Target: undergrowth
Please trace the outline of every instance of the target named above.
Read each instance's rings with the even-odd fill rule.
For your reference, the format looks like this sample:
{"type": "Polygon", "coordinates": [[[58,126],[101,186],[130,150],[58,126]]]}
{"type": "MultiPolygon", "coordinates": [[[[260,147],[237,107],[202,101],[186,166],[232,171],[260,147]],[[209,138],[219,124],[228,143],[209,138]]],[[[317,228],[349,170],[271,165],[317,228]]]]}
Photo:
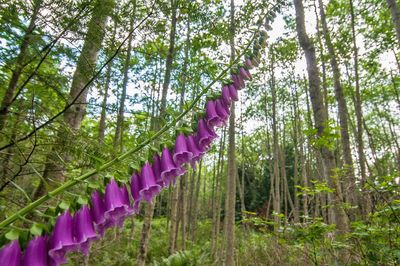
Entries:
{"type": "MultiPolygon", "coordinates": [[[[339,236],[335,235],[335,226],[326,224],[318,219],[305,223],[294,225],[286,224],[283,220],[277,232],[271,231],[271,223],[257,217],[246,219],[246,226],[238,223],[236,229],[236,257],[237,265],[400,265],[400,226],[392,212],[390,215],[383,210],[370,217],[368,224],[361,221],[353,222],[351,233],[339,236]]],[[[223,265],[223,254],[220,247],[212,250],[210,239],[212,228],[211,222],[207,220],[198,223],[194,239],[186,241],[186,250],[180,250],[170,256],[168,252],[168,243],[169,231],[166,218],[158,218],[153,220],[151,237],[146,265],[159,266],[210,265],[223,265]]],[[[108,231],[104,240],[93,244],[89,260],[85,262],[91,265],[136,265],[137,252],[139,246],[142,223],[139,219],[132,219],[127,221],[126,225],[123,230],[116,229],[108,231]]],[[[69,265],[84,265],[86,258],[73,253],[69,265]]],[[[178,250],[181,246],[181,238],[177,239],[178,250]]],[[[218,242],[218,246],[223,245],[222,235],[218,242]]],[[[396,216],[400,209],[395,206],[396,216]]]]}

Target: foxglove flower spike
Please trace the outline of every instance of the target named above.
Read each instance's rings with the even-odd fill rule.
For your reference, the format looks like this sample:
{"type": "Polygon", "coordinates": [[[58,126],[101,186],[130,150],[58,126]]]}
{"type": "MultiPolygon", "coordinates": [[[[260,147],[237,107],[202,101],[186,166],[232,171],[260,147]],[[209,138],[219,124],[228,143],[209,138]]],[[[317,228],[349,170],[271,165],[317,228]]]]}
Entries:
{"type": "Polygon", "coordinates": [[[190,161],[193,155],[191,151],[189,150],[187,146],[186,139],[185,135],[182,133],[180,133],[177,138],[175,143],[173,159],[177,166],[181,166],[186,163],[190,161]]]}
{"type": "Polygon", "coordinates": [[[10,266],[20,266],[21,260],[21,250],[19,245],[18,240],[13,240],[12,242],[7,245],[4,246],[0,251],[0,261],[1,265],[10,266]]]}

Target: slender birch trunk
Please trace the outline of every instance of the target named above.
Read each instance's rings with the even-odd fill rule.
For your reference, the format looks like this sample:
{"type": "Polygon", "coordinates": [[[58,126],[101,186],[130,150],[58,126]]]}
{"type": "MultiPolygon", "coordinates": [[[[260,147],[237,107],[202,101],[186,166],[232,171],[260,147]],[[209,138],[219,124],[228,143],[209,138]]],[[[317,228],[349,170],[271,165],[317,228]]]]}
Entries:
{"type": "Polygon", "coordinates": [[[391,14],[392,21],[394,25],[396,35],[397,39],[397,42],[400,48],[400,9],[398,4],[396,0],[386,0],[388,6],[391,14]]]}
{"type": "MultiPolygon", "coordinates": [[[[106,72],[104,88],[103,94],[103,98],[101,108],[101,114],[99,124],[99,129],[98,138],[101,143],[104,142],[105,133],[106,127],[106,119],[107,113],[106,111],[107,107],[108,93],[110,87],[112,70],[113,65],[112,61],[108,63],[106,72]]],[[[115,45],[115,40],[117,27],[117,23],[114,19],[114,24],[111,42],[111,49],[113,49],[115,45]]]]}
{"type": "Polygon", "coordinates": [[[280,150],[279,144],[277,128],[277,100],[275,84],[275,78],[274,74],[275,68],[274,63],[275,65],[275,58],[272,46],[270,50],[271,55],[270,64],[270,73],[271,77],[270,81],[270,85],[272,101],[272,125],[273,147],[273,173],[272,177],[274,181],[273,184],[274,189],[273,190],[274,194],[273,195],[273,203],[274,219],[275,227],[274,225],[275,230],[279,230],[280,219],[278,215],[281,213],[281,200],[284,198],[281,198],[281,190],[282,182],[279,165],[280,158],[279,153],[279,148],[280,150]]]}
{"type": "MultiPolygon", "coordinates": [[[[236,187],[236,179],[237,171],[236,166],[235,143],[235,105],[234,101],[231,105],[231,114],[229,119],[228,138],[228,158],[227,162],[228,166],[228,170],[226,182],[226,204],[225,214],[226,224],[225,237],[226,241],[225,258],[225,266],[234,266],[235,264],[234,252],[235,246],[235,209],[236,187]]],[[[235,7],[234,0],[231,0],[230,7],[230,44],[231,56],[230,58],[231,62],[235,60],[235,7]]]]}
{"type": "MultiPolygon", "coordinates": [[[[317,63],[314,45],[308,36],[305,29],[305,18],[302,0],[294,0],[294,4],[296,12],[296,26],[299,42],[305,54],[307,65],[308,78],[309,82],[310,98],[312,103],[315,125],[317,129],[317,136],[321,137],[325,130],[327,119],[323,104],[323,100],[320,88],[319,71],[317,63]]],[[[335,167],[334,154],[327,147],[323,146],[319,148],[323,159],[324,169],[324,175],[328,181],[330,187],[336,190],[332,198],[333,211],[335,215],[335,222],[339,233],[343,233],[348,231],[348,225],[347,218],[342,206],[342,196],[339,180],[334,180],[332,177],[335,167]]]]}
{"type": "MultiPolygon", "coordinates": [[[[97,0],[92,17],[88,25],[88,29],[86,34],[82,51],[78,59],[77,66],[73,76],[72,83],[70,90],[70,99],[77,98],[77,102],[64,112],[64,121],[67,127],[76,132],[79,130],[82,121],[86,112],[86,99],[90,88],[83,89],[94,73],[98,54],[100,50],[105,33],[105,28],[108,16],[111,14],[115,4],[114,0],[97,0]]],[[[69,146],[65,143],[69,138],[69,130],[61,129],[57,137],[58,146],[54,146],[47,157],[43,177],[51,187],[56,187],[59,183],[64,181],[65,167],[62,163],[68,163],[71,159],[71,155],[66,150],[59,150],[69,146]],[[59,157],[61,157],[63,162],[59,163],[59,157]]],[[[33,198],[36,199],[45,194],[47,189],[41,179],[40,185],[35,190],[33,198]]]]}
{"type": "MultiPolygon", "coordinates": [[[[116,149],[119,145],[119,149],[122,150],[123,145],[124,115],[125,109],[126,93],[128,82],[128,78],[131,60],[131,54],[132,46],[133,34],[131,34],[128,39],[128,45],[124,64],[124,68],[122,89],[121,96],[119,100],[119,107],[117,116],[116,129],[114,139],[114,143],[113,145],[116,149]]],[[[130,19],[129,31],[133,30],[134,23],[134,19],[133,15],[130,19]]],[[[136,1],[133,2],[133,14],[137,13],[136,12],[136,1]]]]}
{"type": "MultiPolygon", "coordinates": [[[[169,87],[171,75],[173,59],[174,58],[175,48],[176,27],[177,21],[177,8],[178,10],[177,0],[170,0],[172,10],[171,17],[171,29],[169,39],[170,43],[167,57],[166,62],[164,80],[162,88],[159,118],[158,117],[159,123],[156,123],[156,127],[161,127],[161,122],[164,117],[166,113],[167,95],[169,87]]],[[[145,217],[142,230],[139,252],[138,256],[137,261],[138,266],[144,266],[146,262],[146,258],[148,249],[148,245],[150,237],[151,223],[154,212],[155,201],[154,199],[153,203],[147,205],[145,212],[145,217]]]]}
{"type": "MultiPolygon", "coordinates": [[[[352,205],[358,205],[357,195],[358,195],[355,185],[356,182],[354,173],[350,142],[348,122],[348,114],[347,105],[343,90],[343,87],[341,83],[341,76],[335,49],[332,42],[327,23],[323,4],[322,0],[319,0],[319,4],[321,20],[325,42],[329,53],[331,66],[333,73],[333,77],[335,92],[335,97],[338,104],[338,109],[341,139],[340,137],[343,153],[344,161],[345,189],[343,193],[348,202],[352,205]]],[[[356,217],[356,208],[350,212],[353,221],[356,217]]]]}

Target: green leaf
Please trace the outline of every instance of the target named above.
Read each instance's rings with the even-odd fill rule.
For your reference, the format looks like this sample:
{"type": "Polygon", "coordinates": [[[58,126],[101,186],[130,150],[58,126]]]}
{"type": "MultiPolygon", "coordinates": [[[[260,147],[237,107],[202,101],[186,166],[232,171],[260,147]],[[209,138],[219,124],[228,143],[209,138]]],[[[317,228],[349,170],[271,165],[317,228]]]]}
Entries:
{"type": "Polygon", "coordinates": [[[30,229],[30,233],[33,235],[38,236],[42,235],[43,229],[45,229],[45,225],[44,224],[34,223],[30,229]]]}
{"type": "Polygon", "coordinates": [[[77,202],[78,204],[83,205],[88,204],[88,198],[83,196],[79,196],[81,197],[78,197],[77,202]]]}
{"type": "Polygon", "coordinates": [[[154,153],[158,153],[159,151],[155,146],[151,145],[149,147],[151,152],[152,151],[154,153]]]}
{"type": "Polygon", "coordinates": [[[100,186],[98,183],[90,182],[88,183],[88,187],[94,189],[98,189],[100,186]]]}
{"type": "Polygon", "coordinates": [[[64,210],[67,210],[69,207],[70,205],[71,204],[65,201],[63,201],[57,206],[60,208],[64,210]]]}
{"type": "Polygon", "coordinates": [[[187,126],[183,126],[178,128],[177,127],[176,132],[181,132],[185,134],[185,135],[189,134],[193,132],[192,128],[191,128],[187,126]]]}
{"type": "Polygon", "coordinates": [[[19,234],[20,234],[19,230],[15,229],[11,229],[10,231],[5,234],[5,237],[9,240],[14,240],[19,238],[19,234]]]}
{"type": "Polygon", "coordinates": [[[138,164],[134,162],[133,162],[129,164],[128,169],[128,173],[129,175],[133,173],[132,172],[136,171],[139,172],[140,170],[140,168],[138,164]]]}

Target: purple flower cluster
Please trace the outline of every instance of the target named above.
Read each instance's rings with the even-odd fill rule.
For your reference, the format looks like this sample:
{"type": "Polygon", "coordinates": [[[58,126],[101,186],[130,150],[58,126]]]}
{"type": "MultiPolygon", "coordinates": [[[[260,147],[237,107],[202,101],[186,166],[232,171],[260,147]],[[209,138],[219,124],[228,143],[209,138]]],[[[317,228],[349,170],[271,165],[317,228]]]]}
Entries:
{"type": "Polygon", "coordinates": [[[244,67],[239,68],[237,74],[232,74],[230,83],[223,85],[221,94],[217,99],[207,100],[205,116],[198,121],[197,132],[187,135],[181,133],[177,136],[173,151],[165,147],[160,154],[155,154],[150,162],[146,162],[140,171],[135,171],[132,175],[130,182],[130,194],[126,185],[119,185],[113,178],[106,186],[104,195],[98,191],[91,193],[90,206],[84,205],[72,215],[68,210],[58,216],[52,233],[48,236],[39,236],[30,240],[24,253],[22,253],[18,241],[14,240],[0,250],[0,265],[14,266],[23,265],[35,266],[58,265],[66,263],[66,254],[73,251],[80,251],[87,255],[92,241],[99,239],[104,233],[107,228],[118,226],[122,227],[125,219],[139,211],[139,206],[142,200],[149,202],[163,189],[176,182],[176,178],[184,174],[189,163],[194,169],[196,164],[210,148],[211,144],[217,137],[216,128],[226,124],[230,115],[230,106],[233,101],[238,101],[238,91],[245,87],[245,81],[252,78],[249,70],[258,63],[256,59],[247,58],[244,63],[244,67]]]}

